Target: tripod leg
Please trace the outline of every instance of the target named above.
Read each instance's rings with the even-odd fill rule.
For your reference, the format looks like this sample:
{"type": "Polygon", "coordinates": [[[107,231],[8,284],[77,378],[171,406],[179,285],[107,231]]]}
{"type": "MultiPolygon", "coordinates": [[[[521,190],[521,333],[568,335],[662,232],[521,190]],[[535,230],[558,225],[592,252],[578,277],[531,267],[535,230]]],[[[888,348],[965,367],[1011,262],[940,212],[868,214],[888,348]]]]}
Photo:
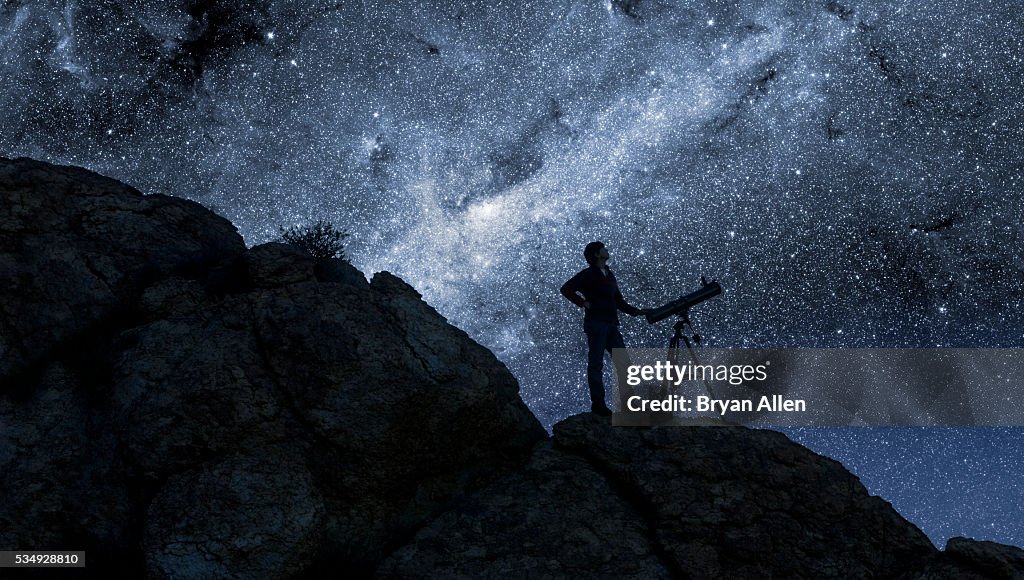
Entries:
{"type": "MultiPolygon", "coordinates": [[[[689,339],[685,337],[683,337],[690,355],[692,361],[695,366],[700,366],[700,362],[697,356],[696,352],[693,348],[689,339]]],[[[709,382],[705,376],[703,381],[706,389],[709,395],[712,399],[717,399],[717,398],[712,389],[709,382]]]]}

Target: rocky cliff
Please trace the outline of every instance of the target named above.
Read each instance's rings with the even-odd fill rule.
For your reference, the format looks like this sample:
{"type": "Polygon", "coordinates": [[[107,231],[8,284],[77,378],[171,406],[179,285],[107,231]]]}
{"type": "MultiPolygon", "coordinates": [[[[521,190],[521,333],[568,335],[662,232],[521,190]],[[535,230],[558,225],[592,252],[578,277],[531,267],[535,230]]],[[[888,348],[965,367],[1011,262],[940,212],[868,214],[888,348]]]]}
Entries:
{"type": "Polygon", "coordinates": [[[603,418],[585,414],[564,420],[549,438],[519,397],[517,383],[500,361],[424,303],[413,288],[384,271],[369,280],[344,261],[318,262],[291,245],[267,244],[247,249],[232,224],[192,202],[138,191],[83,169],[0,157],[0,549],[86,549],[88,575],[122,571],[136,577],[268,578],[338,576],[421,577],[795,577],[1011,578],[1024,576],[1024,550],[957,538],[943,552],[838,464],[793,443],[779,433],[738,428],[614,428],[603,418]]]}

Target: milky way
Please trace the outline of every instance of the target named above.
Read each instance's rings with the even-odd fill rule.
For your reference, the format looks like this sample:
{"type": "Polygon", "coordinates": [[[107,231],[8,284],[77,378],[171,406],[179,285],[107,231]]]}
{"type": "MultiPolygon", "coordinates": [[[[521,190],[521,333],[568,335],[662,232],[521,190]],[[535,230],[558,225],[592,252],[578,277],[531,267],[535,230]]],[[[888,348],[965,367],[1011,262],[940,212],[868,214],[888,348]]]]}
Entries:
{"type": "MultiPolygon", "coordinates": [[[[279,228],[326,218],[351,232],[348,255],[366,274],[387,269],[405,278],[446,317],[496,353],[520,380],[523,398],[547,426],[587,407],[580,314],[556,289],[582,266],[581,247],[595,238],[606,242],[626,298],[641,307],[654,306],[695,288],[701,275],[720,280],[727,292],[694,312],[694,324],[712,346],[918,347],[955,346],[1024,347],[1024,253],[1021,188],[1024,171],[1024,17],[1018,5],[994,2],[835,2],[745,3],[636,0],[553,2],[255,2],[241,8],[228,1],[146,2],[5,2],[0,13],[1,109],[0,154],[80,165],[149,191],[188,196],[233,220],[250,245],[274,239],[279,228]]],[[[1024,545],[1023,433],[1016,429],[793,430],[791,437],[842,461],[940,544],[954,534],[1024,545]]],[[[661,346],[671,331],[627,318],[621,327],[630,346],[661,346]]]]}

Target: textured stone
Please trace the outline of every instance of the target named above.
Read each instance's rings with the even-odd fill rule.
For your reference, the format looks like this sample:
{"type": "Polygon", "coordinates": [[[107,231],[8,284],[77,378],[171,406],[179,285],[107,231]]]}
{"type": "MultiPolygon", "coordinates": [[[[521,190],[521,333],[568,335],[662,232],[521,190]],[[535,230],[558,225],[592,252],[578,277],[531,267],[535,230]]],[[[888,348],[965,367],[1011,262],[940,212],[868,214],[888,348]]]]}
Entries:
{"type": "MultiPolygon", "coordinates": [[[[1024,550],[1013,546],[1008,546],[988,541],[978,541],[961,537],[954,537],[947,542],[945,551],[948,577],[966,577],[972,574],[977,577],[995,578],[1008,580],[1024,578],[1024,550]]],[[[936,573],[942,568],[936,567],[936,573]]]]}
{"type": "Polygon", "coordinates": [[[127,468],[117,452],[118,440],[74,374],[58,363],[46,368],[35,388],[23,398],[0,397],[0,509],[0,545],[13,549],[36,547],[81,546],[81,550],[105,545],[109,550],[124,547],[133,540],[128,536],[132,506],[125,500],[130,493],[127,468]]]}
{"type": "Polygon", "coordinates": [[[267,243],[252,248],[244,254],[244,259],[251,283],[260,288],[273,288],[295,283],[312,281],[316,279],[314,258],[298,247],[289,244],[279,243],[267,243]]]}
{"type": "Polygon", "coordinates": [[[244,243],[231,223],[191,201],[162,195],[147,196],[119,182],[79,168],[56,166],[21,157],[13,161],[0,158],[0,359],[0,379],[6,384],[13,376],[38,363],[54,349],[83,334],[107,326],[130,309],[144,285],[169,274],[196,276],[210,265],[243,253],[244,243]]]}
{"type": "Polygon", "coordinates": [[[319,546],[324,504],[305,465],[301,450],[284,447],[264,447],[256,454],[231,456],[170,477],[164,484],[148,509],[145,534],[147,573],[152,577],[225,578],[283,578],[308,567],[319,546]]]}
{"type": "Polygon", "coordinates": [[[584,414],[560,422],[551,440],[520,399],[516,380],[493,354],[453,327],[402,280],[384,271],[368,280],[344,260],[317,261],[289,245],[270,243],[246,250],[232,225],[196,204],[163,196],[149,196],[87,171],[31,161],[0,159],[0,498],[0,546],[87,549],[92,574],[133,577],[285,578],[294,576],[465,577],[759,578],[764,577],[1019,578],[1024,558],[1018,548],[957,538],[942,552],[836,462],[819,456],[774,432],[731,427],[613,428],[605,418],[584,414]]]}
{"type": "Polygon", "coordinates": [[[546,434],[518,396],[518,384],[497,359],[423,303],[414,289],[386,273],[373,285],[341,259],[318,262],[290,245],[271,243],[246,250],[232,225],[197,204],[163,196],[148,196],[90,172],[27,160],[0,160],[0,273],[10,275],[0,293],[0,376],[6,389],[0,395],[3,544],[11,546],[89,545],[94,568],[155,576],[280,577],[302,570],[329,570],[343,561],[352,569],[372,569],[383,555],[454,499],[515,469],[546,434]]]}
{"type": "Polygon", "coordinates": [[[651,530],[643,516],[613,488],[611,483],[580,457],[554,449],[549,443],[538,447],[530,461],[519,472],[475,494],[422,529],[409,544],[393,554],[377,571],[379,577],[428,578],[555,577],[592,578],[671,578],[671,574],[659,560],[650,538],[651,530]]]}
{"type": "Polygon", "coordinates": [[[731,577],[765,577],[795,571],[817,578],[879,577],[894,576],[913,568],[915,562],[932,556],[936,551],[924,534],[897,514],[887,502],[868,493],[861,483],[838,463],[799,446],[780,433],[736,427],[617,428],[591,414],[570,418],[554,426],[555,446],[588,458],[651,516],[658,543],[673,567],[694,578],[731,577]]]}

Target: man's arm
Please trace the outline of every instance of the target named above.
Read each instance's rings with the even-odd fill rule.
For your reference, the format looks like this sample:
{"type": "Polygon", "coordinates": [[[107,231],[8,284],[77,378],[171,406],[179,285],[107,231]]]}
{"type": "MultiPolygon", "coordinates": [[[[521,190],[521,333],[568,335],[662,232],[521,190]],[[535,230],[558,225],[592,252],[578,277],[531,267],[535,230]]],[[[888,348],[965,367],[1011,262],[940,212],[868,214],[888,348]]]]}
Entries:
{"type": "Polygon", "coordinates": [[[617,306],[620,310],[632,316],[636,316],[642,313],[642,310],[626,302],[621,292],[617,290],[616,292],[615,299],[617,306]]]}
{"type": "Polygon", "coordinates": [[[577,292],[579,292],[582,280],[583,272],[580,272],[565,283],[560,289],[560,293],[573,303],[582,308],[586,308],[587,304],[585,299],[577,292]]]}

